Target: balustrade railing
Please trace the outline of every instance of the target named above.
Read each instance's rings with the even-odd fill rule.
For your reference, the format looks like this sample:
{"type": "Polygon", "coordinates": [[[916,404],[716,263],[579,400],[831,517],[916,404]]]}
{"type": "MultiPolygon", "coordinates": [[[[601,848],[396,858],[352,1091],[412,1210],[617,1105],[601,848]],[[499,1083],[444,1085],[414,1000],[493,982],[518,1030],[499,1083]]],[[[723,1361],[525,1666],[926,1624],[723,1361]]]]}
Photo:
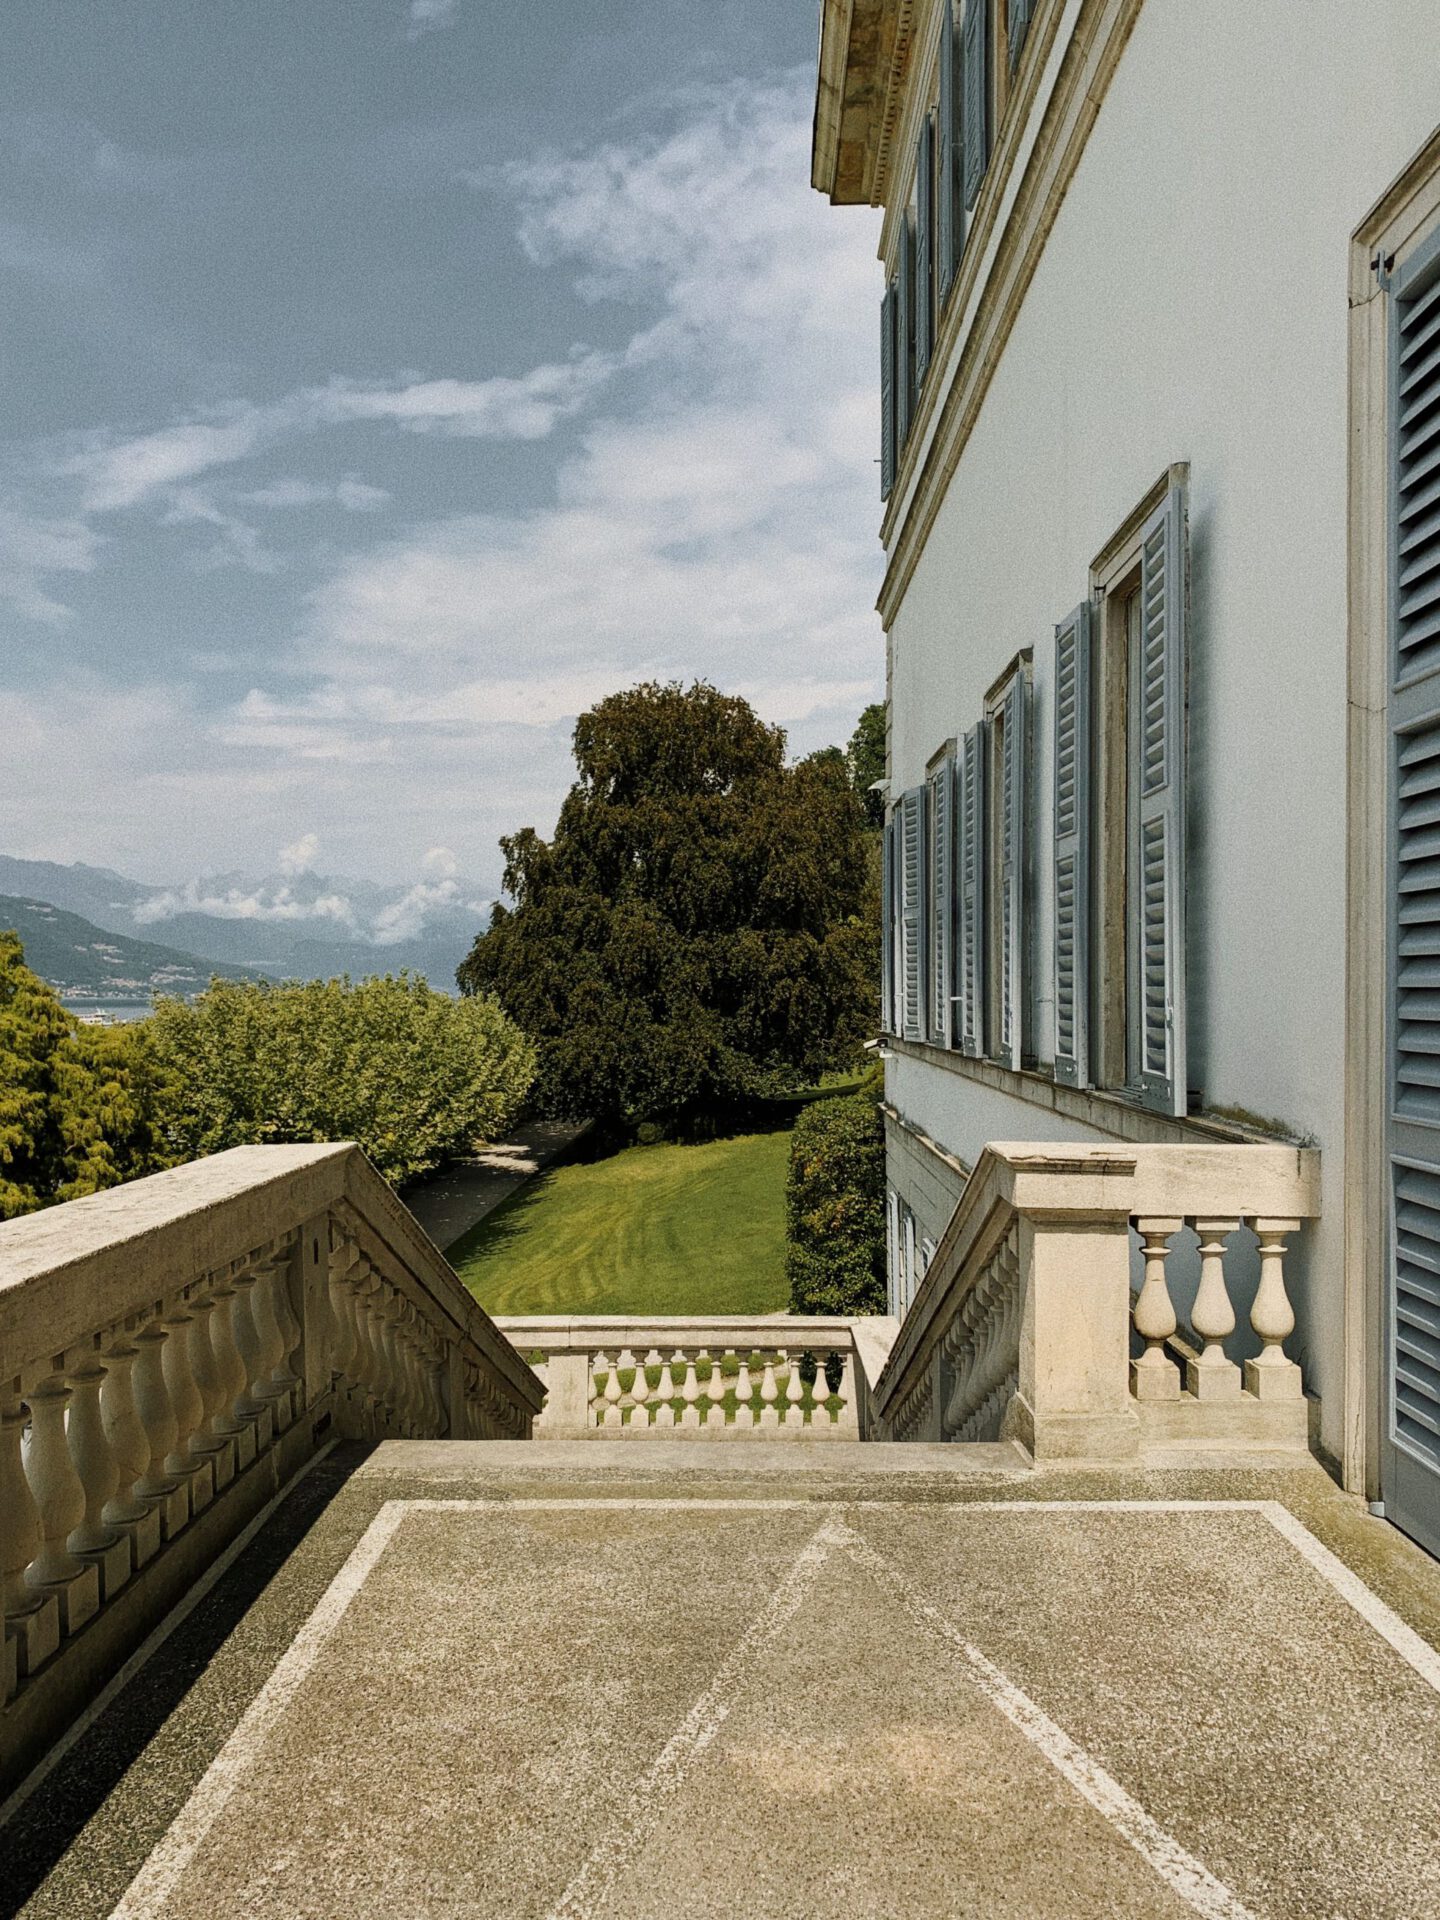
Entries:
{"type": "Polygon", "coordinates": [[[521,1353],[530,1355],[550,1397],[535,1427],[535,1437],[703,1437],[713,1440],[756,1438],[821,1440],[858,1437],[856,1355],[850,1320],[781,1315],[758,1318],[733,1316],[649,1321],[636,1318],[502,1318],[496,1323],[521,1353]]]}
{"type": "Polygon", "coordinates": [[[354,1146],[243,1148],[0,1226],[0,1559],[4,1652],[0,1681],[0,1787],[103,1668],[117,1663],[328,1436],[527,1438],[543,1389],[354,1146]]]}
{"type": "Polygon", "coordinates": [[[1265,1145],[1170,1147],[1039,1147],[1028,1144],[988,1146],[976,1167],[874,1388],[868,1430],[888,1439],[1019,1440],[1038,1457],[1117,1458],[1174,1445],[1306,1446],[1308,1423],[1300,1366],[1284,1349],[1296,1325],[1285,1274],[1287,1245],[1318,1212],[1319,1156],[1315,1151],[1265,1145]],[[1176,1309],[1175,1267],[1187,1269],[1182,1292],[1194,1295],[1187,1315],[1176,1309]],[[1235,1301],[1248,1293],[1252,1301],[1243,1320],[1235,1301]]]}

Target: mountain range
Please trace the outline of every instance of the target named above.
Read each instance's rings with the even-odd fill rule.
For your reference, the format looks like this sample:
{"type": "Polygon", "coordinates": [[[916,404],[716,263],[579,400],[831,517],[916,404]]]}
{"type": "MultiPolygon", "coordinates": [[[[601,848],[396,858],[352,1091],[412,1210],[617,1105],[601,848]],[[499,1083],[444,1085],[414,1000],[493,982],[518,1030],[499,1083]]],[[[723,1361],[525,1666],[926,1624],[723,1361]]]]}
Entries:
{"type": "MultiPolygon", "coordinates": [[[[83,948],[95,958],[97,975],[114,973],[99,966],[94,933],[145,946],[159,956],[150,969],[190,968],[202,986],[211,972],[263,974],[273,978],[358,977],[408,968],[444,991],[454,991],[454,971],[489,918],[491,903],[455,874],[452,861],[430,866],[416,883],[388,886],[303,870],[256,878],[238,873],[207,875],[170,888],[137,881],[107,868],[0,857],[0,926],[10,925],[17,903],[46,906],[90,923],[90,931],[29,922],[66,978],[52,981],[73,995],[90,987],[74,979],[77,953],[83,948]]],[[[116,964],[127,975],[145,959],[121,946],[116,964]]],[[[32,958],[38,972],[50,979],[50,971],[32,958]]],[[[101,997],[116,997],[110,988],[100,988],[101,997]]]]}

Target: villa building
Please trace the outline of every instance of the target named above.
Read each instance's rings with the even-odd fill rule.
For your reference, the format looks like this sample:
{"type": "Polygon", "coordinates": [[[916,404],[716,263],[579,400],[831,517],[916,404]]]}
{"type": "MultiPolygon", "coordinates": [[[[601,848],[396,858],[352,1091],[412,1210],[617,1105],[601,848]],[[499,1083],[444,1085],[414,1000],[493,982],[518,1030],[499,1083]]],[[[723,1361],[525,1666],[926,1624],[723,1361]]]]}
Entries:
{"type": "MultiPolygon", "coordinates": [[[[1319,1148],[1319,1214],[1296,1244],[1291,1288],[1316,1450],[1411,1535],[1440,1553],[1440,81],[1433,0],[1266,6],[1233,0],[824,0],[812,181],[834,204],[882,206],[881,475],[889,729],[884,1012],[893,1312],[905,1315],[986,1142],[1190,1143],[1265,1138],[1319,1148]]],[[[1197,1239],[1178,1236],[1172,1264],[1182,1332],[1214,1338],[1182,1276],[1197,1239]]]]}

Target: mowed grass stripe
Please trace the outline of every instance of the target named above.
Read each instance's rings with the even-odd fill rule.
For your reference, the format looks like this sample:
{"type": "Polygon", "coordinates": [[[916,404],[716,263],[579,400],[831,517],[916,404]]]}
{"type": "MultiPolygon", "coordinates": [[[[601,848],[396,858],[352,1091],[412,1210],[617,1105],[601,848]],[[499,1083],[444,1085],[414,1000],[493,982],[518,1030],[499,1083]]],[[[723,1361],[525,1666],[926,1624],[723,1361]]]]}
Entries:
{"type": "Polygon", "coordinates": [[[448,1257],[471,1292],[491,1314],[654,1314],[760,1313],[781,1310],[788,1304],[784,1272],[784,1190],[790,1131],[787,1127],[701,1143],[631,1147],[601,1160],[562,1165],[529,1182],[450,1249],[448,1257]]]}

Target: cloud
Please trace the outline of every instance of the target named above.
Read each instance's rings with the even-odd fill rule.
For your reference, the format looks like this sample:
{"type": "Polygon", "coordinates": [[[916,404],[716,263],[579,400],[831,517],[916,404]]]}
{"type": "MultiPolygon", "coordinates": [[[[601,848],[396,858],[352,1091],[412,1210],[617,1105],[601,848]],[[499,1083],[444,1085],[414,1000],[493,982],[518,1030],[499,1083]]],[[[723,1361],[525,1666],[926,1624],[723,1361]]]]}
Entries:
{"type": "Polygon", "coordinates": [[[59,573],[88,573],[96,566],[101,538],[79,518],[27,513],[23,510],[0,507],[0,600],[24,618],[54,625],[70,617],[68,607],[54,598],[44,583],[47,577],[59,573]]]}
{"type": "Polygon", "coordinates": [[[406,27],[406,38],[413,43],[427,33],[453,26],[458,20],[458,0],[411,0],[406,27]]]}
{"type": "Polygon", "coordinates": [[[313,871],[319,848],[318,836],[313,832],[308,832],[292,843],[281,848],[278,857],[281,874],[292,876],[313,871]]]}
{"type": "Polygon", "coordinates": [[[334,484],[314,482],[294,477],[283,477],[263,486],[238,493],[235,497],[240,504],[277,509],[303,509],[318,506],[338,505],[347,512],[372,511],[387,504],[392,497],[389,491],[348,476],[334,484]]]}

